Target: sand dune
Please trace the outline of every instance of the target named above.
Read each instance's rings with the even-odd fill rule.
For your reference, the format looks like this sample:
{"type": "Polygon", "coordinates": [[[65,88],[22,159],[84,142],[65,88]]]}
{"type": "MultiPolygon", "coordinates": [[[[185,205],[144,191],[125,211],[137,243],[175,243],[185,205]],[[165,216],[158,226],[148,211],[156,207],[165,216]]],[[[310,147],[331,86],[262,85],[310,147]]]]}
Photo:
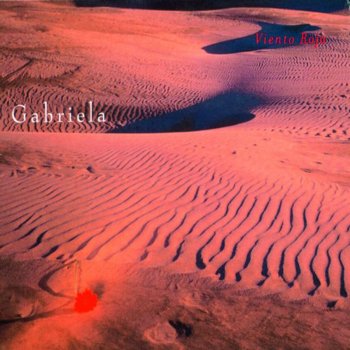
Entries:
{"type": "MultiPolygon", "coordinates": [[[[247,53],[219,55],[208,55],[202,48],[218,40],[211,30],[212,22],[219,21],[223,33],[233,41],[227,45],[235,45],[235,41],[246,41],[248,45],[255,47],[255,33],[259,31],[261,21],[257,17],[256,24],[251,23],[248,10],[225,10],[224,19],[220,12],[186,15],[178,13],[173,13],[174,32],[166,31],[162,36],[155,34],[169,19],[159,11],[154,17],[155,24],[148,22],[134,29],[128,23],[128,12],[118,12],[118,20],[100,10],[105,21],[103,26],[89,11],[80,10],[84,16],[74,18],[67,29],[55,16],[45,25],[39,16],[31,18],[33,31],[27,34],[28,41],[36,37],[40,38],[40,44],[33,41],[27,52],[19,52],[13,47],[14,34],[8,34],[5,39],[6,48],[1,51],[4,72],[0,82],[4,88],[1,97],[1,128],[5,131],[26,131],[116,132],[132,124],[126,130],[145,130],[143,124],[139,127],[137,122],[159,116],[163,119],[181,119],[183,125],[173,125],[174,130],[189,130],[194,119],[204,120],[201,116],[207,109],[207,100],[222,104],[222,118],[235,125],[237,119],[230,116],[255,114],[253,125],[259,128],[295,134],[307,134],[345,140],[349,139],[348,99],[350,89],[346,73],[349,69],[349,40],[346,32],[337,28],[346,28],[347,17],[333,15],[334,28],[325,23],[321,29],[327,36],[327,44],[316,49],[303,45],[289,47],[259,50],[254,55],[247,53]],[[17,104],[27,105],[27,113],[33,112],[44,113],[43,101],[47,101],[49,109],[55,115],[60,112],[68,112],[61,106],[72,106],[73,114],[80,112],[89,115],[89,101],[93,101],[94,122],[66,122],[44,123],[41,117],[40,123],[31,123],[29,117],[22,123],[15,123],[11,116],[12,109],[17,104]],[[187,17],[191,18],[192,27],[178,30],[180,26],[174,23],[187,17]],[[134,39],[141,57],[136,56],[129,38],[132,34],[134,39]],[[101,112],[105,114],[107,122],[98,124],[96,116],[101,112]],[[226,94],[232,105],[219,100],[215,102],[222,94],[226,94]],[[84,23],[88,20],[95,25],[93,31],[88,31],[84,23]],[[77,45],[82,48],[81,53],[71,50],[77,45]],[[247,23],[233,18],[247,18],[247,23]],[[159,74],[153,74],[156,66],[159,74]],[[293,89],[285,81],[291,82],[293,89]],[[83,28],[85,35],[80,35],[83,28]],[[10,61],[10,67],[5,63],[10,61]],[[107,35],[105,25],[109,31],[107,35]]],[[[317,24],[312,16],[306,13],[293,21],[317,24]]],[[[282,10],[269,11],[260,9],[260,16],[270,16],[273,20],[282,10]]],[[[21,31],[22,21],[13,21],[8,23],[21,31]]],[[[135,11],[132,16],[141,20],[145,13],[135,11]]],[[[201,128],[212,127],[210,120],[207,127],[205,123],[201,128]]],[[[25,7],[15,11],[29,11],[25,7]]],[[[285,19],[288,25],[294,20],[285,19]]],[[[18,121],[24,119],[17,114],[18,121]]]]}
{"type": "MultiPolygon", "coordinates": [[[[286,147],[284,138],[267,139],[261,134],[238,129],[232,141],[232,132],[222,131],[205,135],[180,134],[176,136],[140,136],[140,141],[126,135],[116,140],[112,137],[53,135],[52,139],[43,135],[44,142],[49,145],[50,153],[38,157],[36,147],[28,152],[25,144],[43,143],[36,135],[22,135],[24,152],[20,159],[33,158],[28,163],[19,159],[17,167],[6,166],[1,177],[8,178],[1,192],[1,200],[4,206],[1,216],[2,227],[1,250],[3,254],[17,254],[26,258],[81,259],[116,260],[120,262],[141,262],[146,266],[168,266],[177,271],[195,272],[199,270],[227,281],[241,283],[245,286],[261,286],[279,281],[283,290],[297,285],[306,295],[321,290],[334,296],[347,296],[348,288],[342,253],[349,244],[347,233],[349,229],[348,188],[344,185],[349,173],[327,172],[327,156],[323,154],[318,165],[297,164],[306,143],[302,141],[291,141],[286,144],[295,149],[295,155],[287,159],[288,151],[273,152],[273,147],[286,147]],[[59,143],[68,144],[71,149],[79,149],[79,164],[72,150],[63,150],[59,159],[55,160],[54,149],[59,143]],[[217,136],[221,140],[220,144],[210,149],[206,145],[214,143],[217,136]],[[250,138],[251,144],[237,147],[246,138],[250,138]],[[268,154],[270,160],[258,161],[264,153],[268,154]],[[177,144],[176,151],[170,151],[173,143],[177,144]],[[96,144],[93,151],[88,147],[92,143],[96,144]],[[267,170],[259,169],[263,162],[267,170]],[[324,184],[325,178],[332,180],[324,184]],[[339,271],[331,274],[330,269],[339,271]]],[[[347,145],[339,144],[332,152],[332,162],[340,162],[347,145]]],[[[315,141],[313,150],[302,155],[309,159],[321,144],[315,141]]]]}
{"type": "MultiPolygon", "coordinates": [[[[17,300],[15,306],[0,309],[8,349],[23,344],[24,336],[11,336],[12,332],[22,330],[36,348],[45,348],[36,336],[50,325],[53,338],[47,337],[46,345],[59,336],[58,326],[67,331],[69,323],[77,345],[112,343],[124,348],[201,348],[206,342],[217,348],[266,348],[267,344],[278,347],[276,335],[266,332],[272,326],[280,336],[285,328],[289,338],[282,346],[333,348],[347,348],[347,327],[334,328],[348,320],[350,284],[349,119],[350,86],[348,81],[350,44],[348,16],[265,9],[233,9],[191,13],[100,8],[76,8],[61,4],[1,3],[0,94],[0,203],[0,253],[5,262],[0,270],[0,287],[17,300]],[[62,106],[72,106],[74,112],[86,112],[92,99],[96,113],[105,112],[107,123],[35,123],[16,124],[9,113],[15,104],[26,104],[32,111],[41,110],[44,99],[54,113],[63,112],[62,106]],[[327,43],[317,48],[301,45],[252,49],[254,35],[262,29],[262,23],[277,30],[291,30],[298,34],[303,27],[327,36],[327,43]],[[81,285],[99,291],[101,304],[94,315],[85,319],[90,334],[84,334],[76,315],[72,315],[73,267],[77,261],[82,267],[81,285]],[[108,323],[107,329],[117,331],[118,338],[103,332],[94,322],[108,323]],[[17,327],[17,318],[24,318],[35,323],[17,327]],[[140,312],[140,321],[130,320],[129,312],[140,312]],[[314,319],[321,319],[322,334],[317,333],[314,319]],[[275,311],[276,318],[264,328],[270,313],[275,311]],[[287,311],[294,317],[289,325],[284,318],[287,311]],[[11,283],[7,280],[12,270],[17,276],[11,283]],[[337,308],[338,318],[325,310],[337,308]],[[251,323],[263,333],[252,334],[251,323]],[[217,320],[203,315],[219,315],[217,320]],[[127,342],[134,333],[135,343],[127,342]],[[246,331],[252,338],[240,337],[246,331]],[[164,312],[163,303],[171,305],[164,312]],[[66,320],[72,316],[76,325],[66,320]]],[[[66,349],[69,340],[72,335],[64,335],[61,345],[66,349]]]]}

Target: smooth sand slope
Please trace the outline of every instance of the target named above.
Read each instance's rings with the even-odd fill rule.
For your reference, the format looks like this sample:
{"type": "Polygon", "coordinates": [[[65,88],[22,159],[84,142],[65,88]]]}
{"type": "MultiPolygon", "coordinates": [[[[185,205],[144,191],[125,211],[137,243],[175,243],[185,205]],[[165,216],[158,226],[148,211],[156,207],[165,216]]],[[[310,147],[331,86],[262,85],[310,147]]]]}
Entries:
{"type": "Polygon", "coordinates": [[[279,348],[347,348],[349,335],[350,251],[349,149],[350,45],[348,16],[265,9],[229,9],[217,11],[188,13],[101,8],[76,8],[62,4],[24,3],[1,3],[0,94],[1,107],[0,162],[0,253],[2,257],[0,280],[3,295],[0,304],[0,332],[6,349],[22,347],[51,348],[202,349],[204,345],[222,349],[279,348]],[[92,100],[96,111],[106,113],[107,123],[14,123],[10,114],[14,104],[24,104],[33,111],[41,111],[44,99],[55,114],[67,106],[88,113],[88,101],[92,100]],[[305,29],[326,35],[328,44],[316,49],[312,46],[254,47],[254,34],[262,30],[299,35],[305,29]],[[73,314],[73,299],[76,288],[90,288],[100,296],[97,308],[88,314],[73,314]]]}

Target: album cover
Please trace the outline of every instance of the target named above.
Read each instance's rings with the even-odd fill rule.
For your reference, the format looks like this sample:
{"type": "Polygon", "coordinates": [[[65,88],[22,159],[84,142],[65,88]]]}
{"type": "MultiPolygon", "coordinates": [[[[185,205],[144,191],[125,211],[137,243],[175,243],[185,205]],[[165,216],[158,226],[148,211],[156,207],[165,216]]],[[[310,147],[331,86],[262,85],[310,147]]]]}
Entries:
{"type": "Polygon", "coordinates": [[[350,349],[350,330],[350,1],[344,0],[11,0],[0,0],[0,350],[84,349],[163,350],[350,349]]]}

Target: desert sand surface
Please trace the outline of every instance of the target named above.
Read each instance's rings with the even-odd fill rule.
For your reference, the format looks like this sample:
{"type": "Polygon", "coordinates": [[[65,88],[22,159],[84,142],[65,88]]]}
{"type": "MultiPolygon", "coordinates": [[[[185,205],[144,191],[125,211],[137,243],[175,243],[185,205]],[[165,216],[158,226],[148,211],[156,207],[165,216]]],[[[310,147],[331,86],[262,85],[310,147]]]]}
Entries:
{"type": "Polygon", "coordinates": [[[349,349],[350,237],[350,119],[350,54],[349,17],[344,15],[265,8],[240,8],[211,11],[182,12],[128,9],[76,7],[68,3],[22,2],[0,2],[0,204],[0,349],[349,349]],[[42,110],[42,101],[47,101],[53,114],[68,106],[87,113],[91,100],[97,113],[105,113],[107,122],[31,123],[29,119],[20,124],[13,121],[10,110],[17,104],[27,105],[28,113],[42,110]],[[312,45],[255,46],[255,34],[261,32],[298,34],[302,32],[323,33],[328,42],[316,48],[312,45]],[[98,295],[97,307],[88,313],[75,313],[74,296],[86,287],[98,295]]]}

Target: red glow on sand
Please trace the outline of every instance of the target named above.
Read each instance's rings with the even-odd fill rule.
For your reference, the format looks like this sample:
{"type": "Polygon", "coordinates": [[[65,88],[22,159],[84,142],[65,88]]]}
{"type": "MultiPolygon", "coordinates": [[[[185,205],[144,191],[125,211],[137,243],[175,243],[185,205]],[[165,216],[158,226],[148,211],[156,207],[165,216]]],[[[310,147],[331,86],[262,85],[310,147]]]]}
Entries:
{"type": "Polygon", "coordinates": [[[96,307],[98,298],[96,294],[91,291],[90,289],[86,289],[83,293],[78,293],[76,297],[75,302],[74,310],[79,313],[82,313],[87,312],[92,310],[96,307]]]}

